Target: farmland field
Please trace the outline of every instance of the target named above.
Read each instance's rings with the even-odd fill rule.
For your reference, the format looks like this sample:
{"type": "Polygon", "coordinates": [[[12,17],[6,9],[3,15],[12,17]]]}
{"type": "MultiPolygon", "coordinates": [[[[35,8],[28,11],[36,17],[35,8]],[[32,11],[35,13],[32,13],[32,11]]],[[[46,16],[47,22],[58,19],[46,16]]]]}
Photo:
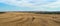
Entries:
{"type": "Polygon", "coordinates": [[[29,13],[17,12],[7,12],[5,13],[0,13],[0,26],[60,26],[60,14],[39,14],[33,13],[29,13]]]}

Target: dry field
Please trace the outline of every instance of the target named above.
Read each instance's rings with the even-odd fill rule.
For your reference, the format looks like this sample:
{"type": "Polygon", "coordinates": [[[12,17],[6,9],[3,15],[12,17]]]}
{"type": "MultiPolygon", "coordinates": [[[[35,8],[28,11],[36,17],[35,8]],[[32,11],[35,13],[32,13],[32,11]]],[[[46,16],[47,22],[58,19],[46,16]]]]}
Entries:
{"type": "Polygon", "coordinates": [[[40,14],[30,13],[26,13],[14,12],[8,12],[4,13],[1,13],[0,16],[0,26],[60,26],[60,14],[40,14]]]}

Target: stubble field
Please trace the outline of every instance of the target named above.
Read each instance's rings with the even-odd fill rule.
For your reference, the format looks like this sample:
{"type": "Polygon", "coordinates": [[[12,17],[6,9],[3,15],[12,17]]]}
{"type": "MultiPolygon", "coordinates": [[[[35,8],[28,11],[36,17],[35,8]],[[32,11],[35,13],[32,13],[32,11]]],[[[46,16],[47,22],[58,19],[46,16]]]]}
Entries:
{"type": "Polygon", "coordinates": [[[0,13],[0,26],[60,26],[60,14],[38,14],[32,13],[28,13],[16,12],[7,12],[5,13],[0,13]]]}

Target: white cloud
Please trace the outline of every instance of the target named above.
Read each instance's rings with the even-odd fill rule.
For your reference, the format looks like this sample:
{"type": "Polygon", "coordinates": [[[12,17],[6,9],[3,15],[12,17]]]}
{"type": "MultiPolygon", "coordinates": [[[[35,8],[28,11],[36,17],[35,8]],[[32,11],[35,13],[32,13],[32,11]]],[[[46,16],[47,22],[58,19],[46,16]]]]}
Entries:
{"type": "MultiPolygon", "coordinates": [[[[39,4],[43,4],[48,2],[48,0],[20,0],[21,1],[17,0],[0,0],[1,1],[5,3],[14,5],[23,6],[34,6],[32,5],[39,4]],[[34,4],[33,3],[29,3],[29,1],[34,2],[34,4]]],[[[52,0],[49,0],[50,1],[52,0]]]]}
{"type": "Polygon", "coordinates": [[[57,0],[56,2],[46,5],[48,7],[53,8],[60,7],[60,0],[57,0]]]}
{"type": "MultiPolygon", "coordinates": [[[[52,2],[52,0],[33,0],[33,3],[32,0],[0,0],[0,2],[5,3],[10,5],[19,6],[19,7],[29,7],[35,9],[35,10],[41,10],[42,9],[42,10],[45,9],[49,7],[49,8],[52,8],[53,9],[54,8],[60,7],[60,0],[55,0],[55,2],[52,2]],[[31,2],[28,2],[31,1],[31,2]],[[43,1],[44,1],[44,2],[43,1]],[[48,2],[48,3],[47,3],[48,2]],[[51,2],[51,3],[50,3],[51,2]]],[[[53,0],[54,1],[54,0],[53,0]]]]}

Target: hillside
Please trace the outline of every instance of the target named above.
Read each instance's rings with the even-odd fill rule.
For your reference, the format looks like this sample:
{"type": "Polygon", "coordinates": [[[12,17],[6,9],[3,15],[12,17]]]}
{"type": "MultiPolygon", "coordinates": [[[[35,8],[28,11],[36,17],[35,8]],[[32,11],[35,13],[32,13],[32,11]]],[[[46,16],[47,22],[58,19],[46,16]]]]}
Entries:
{"type": "Polygon", "coordinates": [[[0,26],[60,26],[60,14],[41,14],[31,13],[27,13],[23,12],[25,13],[21,12],[7,12],[5,13],[0,13],[0,26]]]}

